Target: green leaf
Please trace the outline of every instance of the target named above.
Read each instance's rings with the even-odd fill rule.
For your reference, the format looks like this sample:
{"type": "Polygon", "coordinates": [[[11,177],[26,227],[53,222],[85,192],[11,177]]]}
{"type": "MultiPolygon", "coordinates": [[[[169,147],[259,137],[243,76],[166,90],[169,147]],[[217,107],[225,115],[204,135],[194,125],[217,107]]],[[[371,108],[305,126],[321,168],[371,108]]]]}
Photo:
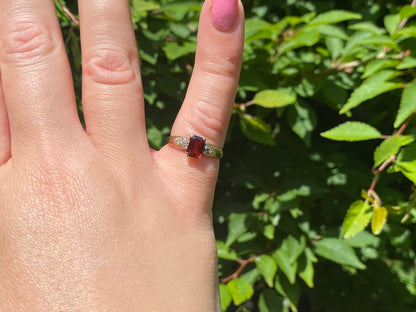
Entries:
{"type": "Polygon", "coordinates": [[[348,36],[345,31],[341,28],[333,25],[321,25],[317,27],[320,33],[320,34],[329,37],[338,38],[344,40],[348,40],[348,36]]]}
{"type": "Polygon", "coordinates": [[[348,245],[354,248],[359,248],[371,246],[373,247],[377,247],[380,241],[381,240],[377,237],[366,231],[363,231],[354,236],[344,240],[348,245]]]}
{"type": "Polygon", "coordinates": [[[267,289],[266,289],[261,292],[258,302],[258,304],[259,312],[284,312],[284,304],[283,299],[275,290],[267,289]]]}
{"type": "Polygon", "coordinates": [[[307,27],[310,27],[325,24],[333,24],[338,23],[349,20],[357,19],[361,19],[363,17],[359,14],[358,14],[346,11],[338,10],[333,10],[328,12],[320,14],[307,24],[307,27]]]}
{"type": "Polygon", "coordinates": [[[278,274],[276,275],[275,284],[275,289],[283,296],[288,299],[290,303],[290,307],[292,311],[297,312],[297,307],[300,296],[301,289],[300,284],[301,283],[290,283],[285,276],[282,276],[278,274]]]}
{"type": "Polygon", "coordinates": [[[366,267],[358,258],[355,253],[353,248],[349,246],[346,242],[340,239],[332,238],[325,238],[315,243],[316,249],[316,253],[322,257],[339,264],[352,267],[358,269],[365,269],[366,267]]]}
{"type": "Polygon", "coordinates": [[[342,124],[325,132],[321,133],[321,136],[332,140],[341,141],[358,141],[374,139],[381,138],[382,136],[378,130],[371,126],[367,124],[360,122],[346,122],[342,124]]]}
{"type": "Polygon", "coordinates": [[[255,116],[254,117],[248,114],[243,114],[245,115],[240,116],[240,128],[244,135],[245,135],[250,139],[255,142],[267,145],[274,146],[276,143],[272,137],[272,133],[269,125],[263,120],[259,117],[255,116]]]}
{"type": "Polygon", "coordinates": [[[227,286],[223,284],[220,284],[219,286],[221,305],[222,311],[226,311],[228,307],[231,303],[232,301],[232,297],[228,290],[227,286]]]}
{"type": "Polygon", "coordinates": [[[415,184],[416,184],[416,143],[412,143],[404,148],[402,150],[399,154],[396,162],[395,163],[395,168],[398,172],[399,171],[415,184]]]}
{"type": "Polygon", "coordinates": [[[236,260],[237,258],[237,253],[229,248],[229,246],[225,244],[225,243],[221,241],[217,241],[217,248],[218,258],[228,260],[236,260]]]}
{"type": "Polygon", "coordinates": [[[310,28],[312,29],[304,29],[298,32],[293,38],[287,39],[287,40],[283,42],[279,49],[279,54],[283,54],[289,51],[296,49],[300,47],[308,46],[312,46],[318,42],[320,37],[319,29],[315,28],[310,28]]]}
{"type": "Polygon", "coordinates": [[[157,3],[152,1],[146,0],[132,0],[131,3],[132,3],[132,7],[131,12],[134,24],[135,23],[137,23],[141,18],[146,16],[148,11],[152,11],[160,9],[160,5],[157,3]]]}
{"type": "Polygon", "coordinates": [[[239,305],[247,300],[251,298],[254,293],[254,291],[252,285],[245,280],[241,278],[236,278],[238,279],[231,280],[227,285],[227,289],[231,296],[235,305],[239,305]]]}
{"type": "Polygon", "coordinates": [[[280,107],[292,104],[296,101],[296,94],[284,89],[279,90],[264,90],[257,93],[254,97],[252,101],[253,103],[263,107],[269,108],[280,107]]]}
{"type": "Polygon", "coordinates": [[[284,273],[287,277],[290,283],[295,283],[297,267],[298,267],[297,259],[305,248],[306,244],[305,238],[302,235],[300,242],[290,235],[283,241],[281,247],[274,252],[273,256],[277,262],[278,266],[284,273]]]}
{"type": "Polygon", "coordinates": [[[411,56],[406,56],[402,61],[396,68],[400,70],[412,68],[416,67],[416,58],[415,58],[411,56]]]}
{"type": "Polygon", "coordinates": [[[409,18],[415,15],[416,15],[416,7],[414,6],[408,5],[404,5],[400,10],[399,14],[401,19],[409,18]]]}
{"type": "Polygon", "coordinates": [[[365,82],[354,90],[347,102],[340,111],[340,114],[343,114],[358,106],[362,103],[366,101],[374,98],[379,95],[393,90],[402,87],[402,83],[384,82],[365,82]]]}
{"type": "Polygon", "coordinates": [[[401,126],[406,120],[409,117],[415,112],[416,108],[416,81],[412,81],[403,91],[401,99],[400,107],[395,121],[394,123],[394,127],[397,128],[401,126]]]}
{"type": "Polygon", "coordinates": [[[373,234],[377,235],[380,234],[386,222],[387,218],[387,209],[384,207],[375,207],[377,206],[373,207],[372,220],[371,225],[373,234]]]}
{"type": "Polygon", "coordinates": [[[200,2],[195,1],[183,1],[179,2],[170,2],[166,4],[161,8],[163,12],[167,17],[176,21],[182,21],[186,15],[190,13],[191,12],[198,12],[200,11],[202,6],[200,2]]]}
{"type": "Polygon", "coordinates": [[[310,248],[306,248],[305,251],[304,256],[300,258],[301,260],[299,266],[299,275],[305,282],[308,286],[308,287],[313,288],[314,286],[314,268],[313,263],[315,263],[318,261],[314,254],[310,248]]]}
{"type": "Polygon", "coordinates": [[[374,24],[370,22],[359,22],[361,23],[356,23],[349,26],[348,28],[352,30],[369,32],[370,33],[377,35],[381,35],[386,33],[385,29],[378,27],[374,24]]]}
{"type": "Polygon", "coordinates": [[[248,228],[247,219],[248,215],[245,213],[238,214],[234,213],[230,214],[230,219],[228,225],[228,234],[227,239],[225,245],[229,246],[233,243],[242,235],[247,232],[248,228]]]}
{"type": "Polygon", "coordinates": [[[394,14],[396,15],[386,15],[384,18],[384,23],[385,27],[389,33],[390,34],[392,34],[397,31],[401,21],[400,15],[398,14],[394,14]]]}
{"type": "Polygon", "coordinates": [[[174,60],[182,56],[192,53],[194,53],[196,49],[196,43],[192,42],[186,42],[182,45],[172,42],[166,42],[164,48],[163,46],[163,50],[165,53],[166,57],[170,60],[174,60]]]}
{"type": "Polygon", "coordinates": [[[296,104],[290,108],[287,114],[288,123],[293,132],[295,132],[309,147],[311,142],[311,135],[316,125],[316,120],[317,120],[316,116],[315,111],[308,106],[303,104],[298,103],[300,104],[296,104]]]}
{"type": "Polygon", "coordinates": [[[338,38],[326,38],[325,41],[325,43],[331,55],[332,59],[337,59],[342,53],[344,46],[344,41],[338,38]]]}
{"type": "Polygon", "coordinates": [[[375,150],[374,157],[374,166],[379,166],[391,156],[397,154],[402,146],[405,146],[413,142],[413,140],[414,140],[412,136],[398,136],[394,135],[387,139],[382,142],[379,147],[375,150]]]}
{"type": "Polygon", "coordinates": [[[372,213],[370,205],[365,201],[359,200],[350,205],[346,215],[343,222],[343,237],[348,238],[353,236],[362,231],[368,224],[371,218],[372,213]]]}
{"type": "Polygon", "coordinates": [[[273,224],[269,224],[265,226],[263,230],[263,234],[267,239],[272,240],[274,239],[275,235],[275,226],[273,224]]]}
{"type": "Polygon", "coordinates": [[[257,268],[264,278],[266,283],[269,287],[273,287],[274,278],[277,271],[277,265],[275,261],[271,256],[265,254],[256,258],[255,261],[257,268]]]}
{"type": "Polygon", "coordinates": [[[399,62],[398,60],[384,59],[377,59],[368,63],[365,68],[362,77],[364,79],[369,77],[373,75],[383,69],[387,68],[391,68],[396,66],[400,63],[399,62]]]}

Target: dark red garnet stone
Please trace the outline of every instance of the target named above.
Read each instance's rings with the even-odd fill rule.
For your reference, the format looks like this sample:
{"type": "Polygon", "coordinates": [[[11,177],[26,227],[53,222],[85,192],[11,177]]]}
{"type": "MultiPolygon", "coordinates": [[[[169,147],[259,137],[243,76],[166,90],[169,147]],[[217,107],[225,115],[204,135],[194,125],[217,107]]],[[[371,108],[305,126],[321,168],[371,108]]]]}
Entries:
{"type": "Polygon", "coordinates": [[[202,157],[202,154],[205,143],[205,139],[201,137],[194,135],[193,134],[190,138],[190,141],[188,145],[187,151],[187,155],[191,157],[195,157],[200,158],[202,157]]]}

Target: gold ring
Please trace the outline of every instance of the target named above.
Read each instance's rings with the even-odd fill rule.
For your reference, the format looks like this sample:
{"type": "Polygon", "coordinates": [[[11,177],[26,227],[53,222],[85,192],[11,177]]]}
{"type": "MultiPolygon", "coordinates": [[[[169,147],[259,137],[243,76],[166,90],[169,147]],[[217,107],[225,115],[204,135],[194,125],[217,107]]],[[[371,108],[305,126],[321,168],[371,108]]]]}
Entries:
{"type": "Polygon", "coordinates": [[[214,158],[222,158],[224,152],[220,148],[215,146],[211,144],[206,143],[206,138],[194,135],[189,136],[191,137],[173,136],[168,137],[168,144],[173,147],[181,150],[186,151],[187,156],[192,157],[200,158],[203,156],[214,158]]]}

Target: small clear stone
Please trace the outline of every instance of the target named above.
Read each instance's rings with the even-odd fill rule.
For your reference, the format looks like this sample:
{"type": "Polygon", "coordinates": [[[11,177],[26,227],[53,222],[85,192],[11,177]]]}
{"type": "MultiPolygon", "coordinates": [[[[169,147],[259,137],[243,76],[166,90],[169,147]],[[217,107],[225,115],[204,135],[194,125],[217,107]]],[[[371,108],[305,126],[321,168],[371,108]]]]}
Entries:
{"type": "Polygon", "coordinates": [[[176,143],[178,144],[176,145],[182,146],[183,142],[181,138],[177,139],[176,143]]]}
{"type": "Polygon", "coordinates": [[[213,147],[209,146],[208,150],[210,154],[214,153],[214,151],[213,147]]]}

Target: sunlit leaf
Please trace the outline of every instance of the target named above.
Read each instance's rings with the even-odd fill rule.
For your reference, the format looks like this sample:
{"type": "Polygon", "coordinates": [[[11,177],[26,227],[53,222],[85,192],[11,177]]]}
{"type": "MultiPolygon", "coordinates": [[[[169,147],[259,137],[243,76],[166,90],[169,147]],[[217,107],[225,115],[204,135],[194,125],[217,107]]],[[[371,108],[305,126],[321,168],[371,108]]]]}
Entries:
{"type": "Polygon", "coordinates": [[[254,291],[252,285],[244,279],[240,278],[237,278],[227,283],[227,289],[231,296],[235,305],[238,305],[246,301],[251,298],[254,293],[254,291]]]}
{"type": "Polygon", "coordinates": [[[371,218],[372,214],[371,208],[369,204],[365,201],[359,200],[350,205],[343,222],[343,237],[348,238],[353,236],[362,231],[368,224],[371,218]]]}
{"type": "Polygon", "coordinates": [[[367,124],[360,122],[346,122],[342,124],[325,132],[321,133],[321,136],[332,140],[341,141],[359,141],[375,139],[382,137],[381,133],[373,127],[367,124]]]}
{"type": "Polygon", "coordinates": [[[376,235],[378,235],[382,230],[386,222],[387,218],[387,209],[384,207],[379,207],[375,206],[374,208],[373,206],[372,222],[371,220],[372,232],[376,235]]]}

